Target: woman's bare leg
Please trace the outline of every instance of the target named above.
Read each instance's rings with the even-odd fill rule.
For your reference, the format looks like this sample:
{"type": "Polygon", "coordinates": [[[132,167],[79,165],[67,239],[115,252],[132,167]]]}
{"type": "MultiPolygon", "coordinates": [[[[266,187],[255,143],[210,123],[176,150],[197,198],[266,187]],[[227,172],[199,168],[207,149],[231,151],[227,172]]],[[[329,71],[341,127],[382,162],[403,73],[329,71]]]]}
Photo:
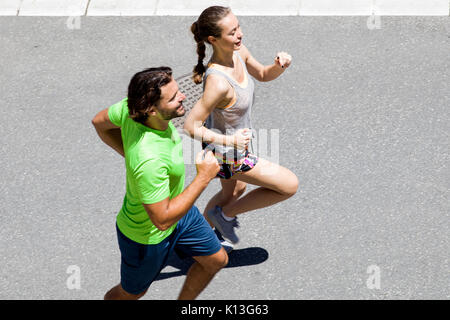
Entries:
{"type": "Polygon", "coordinates": [[[297,192],[298,184],[298,179],[296,175],[288,169],[260,158],[254,168],[249,171],[235,174],[231,179],[240,181],[259,186],[260,188],[255,189],[248,193],[244,196],[234,201],[223,206],[222,209],[225,215],[230,217],[234,217],[239,214],[250,211],[270,206],[274,204],[285,200],[291,197],[297,192]]]}
{"type": "Polygon", "coordinates": [[[224,179],[220,179],[221,184],[223,188],[213,196],[209,201],[204,210],[204,217],[212,227],[213,225],[209,220],[206,213],[211,209],[215,207],[216,205],[222,207],[232,203],[238,200],[238,198],[242,196],[245,192],[247,183],[238,180],[224,179]]]}

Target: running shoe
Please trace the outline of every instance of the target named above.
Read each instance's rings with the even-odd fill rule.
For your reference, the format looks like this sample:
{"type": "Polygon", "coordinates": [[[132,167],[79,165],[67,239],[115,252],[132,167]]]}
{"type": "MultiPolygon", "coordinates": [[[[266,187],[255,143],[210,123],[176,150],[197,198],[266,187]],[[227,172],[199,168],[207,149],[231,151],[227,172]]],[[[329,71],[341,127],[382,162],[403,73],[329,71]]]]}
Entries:
{"type": "Polygon", "coordinates": [[[222,246],[228,254],[229,253],[234,249],[234,248],[233,244],[224,239],[221,233],[215,228],[214,231],[222,246]]]}
{"type": "Polygon", "coordinates": [[[238,243],[239,239],[236,234],[234,229],[240,227],[236,218],[230,221],[226,221],[222,215],[222,210],[219,206],[215,206],[215,208],[211,209],[207,212],[208,217],[213,224],[216,228],[221,233],[223,237],[231,241],[233,244],[238,243]]]}

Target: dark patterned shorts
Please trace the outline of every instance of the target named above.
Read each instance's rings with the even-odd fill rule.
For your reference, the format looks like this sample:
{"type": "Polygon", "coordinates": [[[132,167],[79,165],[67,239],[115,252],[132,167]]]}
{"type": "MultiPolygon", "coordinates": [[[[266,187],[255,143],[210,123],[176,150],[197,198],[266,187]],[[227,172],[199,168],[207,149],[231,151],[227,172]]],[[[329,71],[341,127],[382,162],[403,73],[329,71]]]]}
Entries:
{"type": "MultiPolygon", "coordinates": [[[[241,172],[245,172],[250,170],[256,165],[258,161],[258,157],[246,151],[245,157],[239,159],[235,158],[231,160],[218,153],[214,152],[214,148],[212,150],[220,165],[220,170],[216,176],[222,179],[229,179],[235,174],[241,172]]],[[[202,148],[205,149],[209,147],[206,143],[202,143],[202,148]]]]}

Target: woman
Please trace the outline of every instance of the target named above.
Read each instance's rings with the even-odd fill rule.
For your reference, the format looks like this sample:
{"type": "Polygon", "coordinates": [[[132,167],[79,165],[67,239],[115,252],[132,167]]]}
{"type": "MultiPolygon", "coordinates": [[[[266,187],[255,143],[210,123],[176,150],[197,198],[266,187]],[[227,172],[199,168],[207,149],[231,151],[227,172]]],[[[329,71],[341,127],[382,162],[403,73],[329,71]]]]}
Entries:
{"type": "Polygon", "coordinates": [[[234,230],[238,225],[236,215],[269,206],[287,199],[296,193],[298,186],[298,178],[290,170],[249,153],[248,149],[251,133],[250,113],[253,102],[254,83],[250,75],[259,81],[270,81],[281,75],[291,63],[291,56],[283,52],[278,53],[273,64],[269,66],[264,66],[254,59],[242,42],[242,33],[238,20],[228,7],[213,6],[204,10],[196,22],[192,23],[191,30],[197,43],[198,63],[195,67],[193,79],[197,83],[204,82],[203,94],[186,119],[184,129],[191,136],[203,142],[203,148],[211,148],[222,167],[219,173],[222,189],[208,203],[204,212],[205,218],[220,231],[224,237],[236,244],[239,240],[234,230]],[[207,68],[203,65],[206,47],[205,42],[213,47],[213,53],[207,68]],[[261,186],[243,196],[247,183],[261,186]]]}

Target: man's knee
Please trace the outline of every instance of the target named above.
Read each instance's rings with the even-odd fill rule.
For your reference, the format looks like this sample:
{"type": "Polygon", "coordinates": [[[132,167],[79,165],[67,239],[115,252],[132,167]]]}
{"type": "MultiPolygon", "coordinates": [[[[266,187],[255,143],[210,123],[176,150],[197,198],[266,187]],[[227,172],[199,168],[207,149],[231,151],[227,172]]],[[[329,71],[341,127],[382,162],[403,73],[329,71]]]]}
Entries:
{"type": "Polygon", "coordinates": [[[133,294],[128,292],[124,290],[120,284],[118,285],[107,292],[104,297],[104,300],[137,300],[139,299],[147,293],[148,288],[146,289],[142,292],[137,294],[133,294]]]}
{"type": "Polygon", "coordinates": [[[219,264],[220,268],[221,269],[227,266],[229,261],[229,258],[227,253],[223,247],[220,252],[221,252],[221,259],[219,264]]]}
{"type": "Polygon", "coordinates": [[[216,271],[217,272],[223,268],[227,266],[229,260],[228,259],[228,255],[224,248],[220,248],[222,249],[218,252],[218,255],[215,261],[215,265],[216,271]]]}
{"type": "Polygon", "coordinates": [[[147,293],[148,289],[145,289],[144,291],[136,295],[135,296],[136,300],[139,299],[147,293]]]}
{"type": "Polygon", "coordinates": [[[207,261],[203,265],[203,266],[208,272],[213,274],[218,272],[228,264],[228,255],[225,250],[222,247],[217,253],[212,255],[208,257],[207,261]]]}

